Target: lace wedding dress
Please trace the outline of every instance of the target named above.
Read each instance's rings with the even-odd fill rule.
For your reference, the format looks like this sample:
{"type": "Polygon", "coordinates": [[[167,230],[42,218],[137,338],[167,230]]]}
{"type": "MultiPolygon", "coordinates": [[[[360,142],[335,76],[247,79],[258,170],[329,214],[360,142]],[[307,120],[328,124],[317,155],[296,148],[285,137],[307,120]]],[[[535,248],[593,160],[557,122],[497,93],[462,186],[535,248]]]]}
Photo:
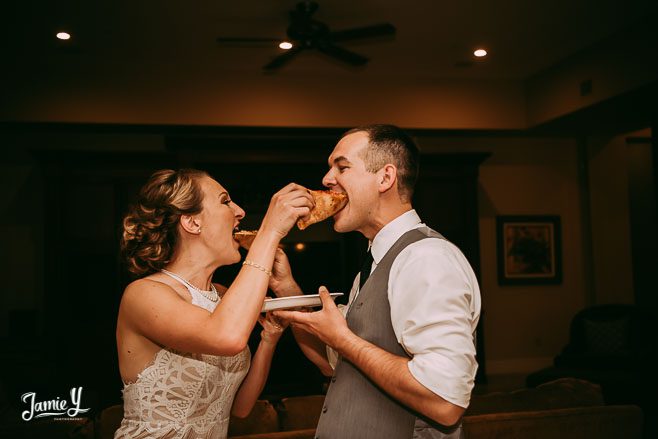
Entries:
{"type": "MultiPolygon", "coordinates": [[[[250,354],[248,348],[234,356],[218,356],[177,352],[171,349],[162,349],[156,355],[152,363],[141,372],[135,382],[124,384],[123,394],[124,404],[124,418],[114,437],[124,439],[152,438],[161,439],[185,439],[192,438],[221,439],[226,438],[230,413],[234,397],[249,368],[250,362],[250,354]]],[[[192,296],[192,303],[212,312],[218,304],[186,284],[192,296]]]]}

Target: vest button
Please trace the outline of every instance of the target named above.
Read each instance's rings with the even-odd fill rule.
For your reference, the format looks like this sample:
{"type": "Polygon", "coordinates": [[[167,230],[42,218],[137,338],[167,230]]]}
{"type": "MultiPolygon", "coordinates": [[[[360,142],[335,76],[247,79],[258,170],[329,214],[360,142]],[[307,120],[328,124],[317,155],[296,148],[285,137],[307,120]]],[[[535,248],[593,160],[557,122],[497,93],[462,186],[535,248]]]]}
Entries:
{"type": "Polygon", "coordinates": [[[363,302],[361,302],[357,304],[356,307],[358,309],[362,307],[363,306],[363,302]]]}
{"type": "Polygon", "coordinates": [[[333,376],[332,375],[331,382],[336,382],[336,378],[337,377],[333,376]]]}
{"type": "Polygon", "coordinates": [[[325,405],[322,409],[322,413],[326,413],[328,409],[325,405]]]}

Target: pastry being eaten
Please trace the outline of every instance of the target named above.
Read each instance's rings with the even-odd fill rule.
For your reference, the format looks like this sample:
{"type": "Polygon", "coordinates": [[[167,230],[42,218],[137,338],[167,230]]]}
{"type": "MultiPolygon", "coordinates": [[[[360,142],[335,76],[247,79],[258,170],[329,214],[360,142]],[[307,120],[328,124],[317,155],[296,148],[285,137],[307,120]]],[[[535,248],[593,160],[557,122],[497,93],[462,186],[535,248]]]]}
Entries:
{"type": "Polygon", "coordinates": [[[242,247],[248,250],[253,242],[259,230],[252,230],[250,231],[238,231],[233,234],[234,237],[242,247]]]}
{"type": "Polygon", "coordinates": [[[303,230],[309,226],[324,220],[334,215],[347,205],[348,198],[346,194],[328,190],[309,190],[309,192],[313,197],[315,202],[315,206],[307,217],[298,220],[297,225],[300,230],[303,230]]]}

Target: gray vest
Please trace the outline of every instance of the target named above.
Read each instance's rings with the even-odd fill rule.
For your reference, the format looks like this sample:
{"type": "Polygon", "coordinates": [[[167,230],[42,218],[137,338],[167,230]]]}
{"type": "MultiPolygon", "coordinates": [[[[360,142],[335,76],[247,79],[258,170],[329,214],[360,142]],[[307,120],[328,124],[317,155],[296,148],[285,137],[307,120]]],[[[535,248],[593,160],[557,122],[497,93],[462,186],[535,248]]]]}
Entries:
{"type": "MultiPolygon", "coordinates": [[[[448,431],[437,425],[423,419],[416,413],[399,403],[377,387],[374,383],[349,362],[340,359],[338,363],[327,394],[317,429],[316,438],[325,439],[370,439],[461,438],[461,427],[448,431]]],[[[439,234],[425,226],[407,232],[398,239],[378,264],[351,305],[347,315],[348,327],[358,336],[395,355],[409,357],[397,340],[391,322],[390,305],[388,299],[388,283],[391,266],[400,252],[409,245],[422,239],[431,238],[445,239],[439,234]]]]}

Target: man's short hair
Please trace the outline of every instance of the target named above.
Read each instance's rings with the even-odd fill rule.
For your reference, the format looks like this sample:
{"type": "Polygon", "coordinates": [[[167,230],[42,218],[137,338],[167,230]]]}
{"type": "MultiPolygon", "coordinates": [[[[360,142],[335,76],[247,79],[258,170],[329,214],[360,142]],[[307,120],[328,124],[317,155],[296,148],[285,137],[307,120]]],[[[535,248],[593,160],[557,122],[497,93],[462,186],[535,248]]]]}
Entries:
{"type": "Polygon", "coordinates": [[[398,181],[397,185],[398,191],[403,201],[411,201],[419,171],[419,150],[415,143],[409,135],[399,128],[393,125],[381,124],[372,124],[356,127],[346,132],[342,137],[359,132],[364,132],[368,134],[369,140],[368,145],[362,153],[362,158],[369,172],[376,172],[388,164],[396,165],[398,181]]]}

